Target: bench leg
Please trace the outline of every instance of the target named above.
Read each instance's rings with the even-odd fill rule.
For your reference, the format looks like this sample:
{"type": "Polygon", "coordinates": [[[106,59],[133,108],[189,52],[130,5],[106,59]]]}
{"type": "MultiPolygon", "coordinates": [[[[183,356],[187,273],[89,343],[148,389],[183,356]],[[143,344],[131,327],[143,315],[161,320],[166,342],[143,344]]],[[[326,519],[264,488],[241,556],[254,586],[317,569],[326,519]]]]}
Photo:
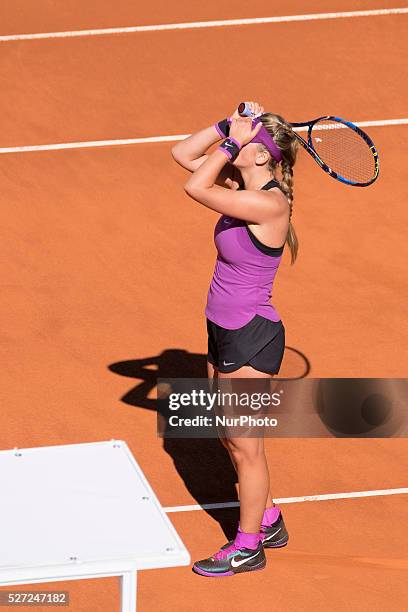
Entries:
{"type": "Polygon", "coordinates": [[[127,572],[120,576],[121,605],[120,612],[136,612],[136,601],[137,579],[137,571],[130,571],[132,572],[127,572]]]}

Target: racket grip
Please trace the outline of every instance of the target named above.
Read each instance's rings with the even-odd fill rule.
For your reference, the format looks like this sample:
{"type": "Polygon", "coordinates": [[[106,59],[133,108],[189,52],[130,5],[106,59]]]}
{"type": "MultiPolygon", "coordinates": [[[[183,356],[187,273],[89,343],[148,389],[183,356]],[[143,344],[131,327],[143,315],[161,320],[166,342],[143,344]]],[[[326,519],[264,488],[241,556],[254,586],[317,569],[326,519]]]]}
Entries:
{"type": "Polygon", "coordinates": [[[253,116],[251,109],[249,104],[245,102],[241,102],[238,107],[238,114],[241,116],[248,117],[253,116]]]}

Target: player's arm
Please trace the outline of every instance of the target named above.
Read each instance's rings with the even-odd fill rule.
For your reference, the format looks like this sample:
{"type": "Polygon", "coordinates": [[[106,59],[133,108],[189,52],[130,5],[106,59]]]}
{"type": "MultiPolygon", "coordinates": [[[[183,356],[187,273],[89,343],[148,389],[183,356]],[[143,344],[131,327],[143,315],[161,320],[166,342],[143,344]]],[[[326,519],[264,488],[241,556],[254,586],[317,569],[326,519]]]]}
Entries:
{"type": "Polygon", "coordinates": [[[174,159],[177,163],[189,171],[193,172],[207,159],[208,155],[202,154],[211,146],[222,139],[220,135],[214,126],[210,126],[199,131],[178,142],[173,146],[171,151],[174,159]]]}
{"type": "MultiPolygon", "coordinates": [[[[208,158],[209,154],[202,154],[211,146],[222,139],[215,126],[210,126],[195,133],[173,146],[171,150],[172,155],[175,161],[184,168],[194,173],[208,158]]],[[[225,164],[221,170],[215,181],[218,185],[236,189],[242,182],[239,171],[230,164],[225,164]]]]}
{"type": "Polygon", "coordinates": [[[184,186],[185,192],[193,199],[216,212],[257,224],[265,223],[283,214],[287,209],[287,203],[280,195],[269,191],[255,190],[247,190],[237,191],[216,185],[215,180],[226,163],[228,157],[217,148],[191,176],[184,186]]]}
{"type": "Polygon", "coordinates": [[[194,172],[184,186],[186,193],[195,200],[209,208],[223,214],[257,224],[267,223],[273,218],[282,214],[283,201],[278,194],[260,190],[247,190],[237,191],[226,189],[215,184],[217,178],[228,159],[236,158],[243,146],[252,141],[262,127],[260,122],[252,129],[252,118],[232,118],[229,138],[206,159],[194,172]]]}

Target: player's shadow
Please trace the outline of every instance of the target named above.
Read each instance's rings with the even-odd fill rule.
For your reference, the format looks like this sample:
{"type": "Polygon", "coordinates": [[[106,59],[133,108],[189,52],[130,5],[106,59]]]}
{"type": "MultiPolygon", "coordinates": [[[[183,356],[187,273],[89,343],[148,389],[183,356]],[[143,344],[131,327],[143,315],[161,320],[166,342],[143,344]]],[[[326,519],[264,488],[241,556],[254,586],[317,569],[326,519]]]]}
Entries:
{"type": "MultiPolygon", "coordinates": [[[[176,469],[193,498],[201,505],[230,502],[239,502],[235,485],[237,477],[227,451],[217,438],[186,438],[180,439],[163,437],[163,448],[172,458],[176,469]]],[[[140,379],[140,383],[127,392],[121,399],[124,403],[140,408],[157,411],[157,400],[147,397],[156,387],[158,378],[207,378],[206,356],[202,354],[194,354],[181,349],[166,349],[159,355],[142,359],[136,359],[109,364],[109,370],[120,375],[135,379],[140,379]]],[[[219,523],[228,539],[235,537],[239,516],[239,507],[221,509],[206,509],[207,513],[219,523]]]]}
{"type": "MultiPolygon", "coordinates": [[[[172,458],[177,471],[184,482],[187,489],[198,504],[203,505],[238,501],[236,488],[237,476],[227,451],[217,438],[178,438],[163,437],[163,448],[172,458]]],[[[207,378],[206,354],[193,353],[180,349],[167,349],[155,356],[118,362],[109,365],[109,370],[119,375],[135,379],[140,381],[121,398],[122,402],[140,408],[157,411],[157,400],[149,397],[156,387],[158,378],[207,378]]],[[[204,508],[207,513],[219,523],[228,539],[235,537],[239,518],[239,506],[222,509],[212,509],[204,508]]],[[[302,378],[310,372],[310,365],[306,357],[301,354],[304,370],[301,375],[295,378],[302,378]]]]}

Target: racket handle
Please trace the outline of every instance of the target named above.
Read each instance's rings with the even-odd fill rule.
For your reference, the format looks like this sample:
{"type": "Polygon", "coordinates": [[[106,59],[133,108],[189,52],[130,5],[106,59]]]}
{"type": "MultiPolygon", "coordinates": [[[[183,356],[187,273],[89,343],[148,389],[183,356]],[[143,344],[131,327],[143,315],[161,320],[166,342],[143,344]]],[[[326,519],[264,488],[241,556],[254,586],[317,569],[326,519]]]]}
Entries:
{"type": "Polygon", "coordinates": [[[238,107],[238,114],[241,116],[248,117],[253,116],[251,109],[249,104],[245,102],[241,102],[238,107]]]}

